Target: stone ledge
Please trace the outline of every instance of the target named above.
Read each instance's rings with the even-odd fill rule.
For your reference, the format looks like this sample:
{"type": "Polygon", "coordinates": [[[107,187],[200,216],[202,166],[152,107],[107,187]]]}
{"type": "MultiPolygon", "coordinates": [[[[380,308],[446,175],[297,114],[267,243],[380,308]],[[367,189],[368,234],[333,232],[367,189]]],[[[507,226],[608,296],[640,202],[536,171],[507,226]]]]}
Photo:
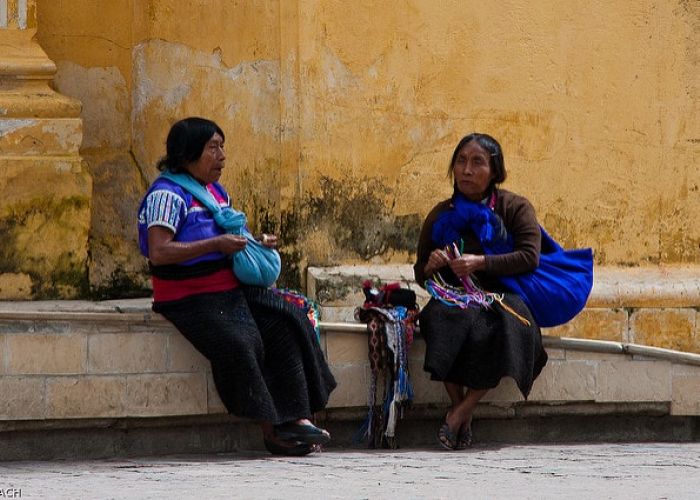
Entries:
{"type": "MultiPolygon", "coordinates": [[[[0,420],[9,425],[22,421],[73,422],[93,419],[174,418],[190,415],[223,415],[225,411],[214,389],[208,362],[194,350],[166,320],[151,311],[151,299],[98,302],[78,301],[0,302],[0,400],[7,403],[0,415],[0,420]]],[[[649,414],[650,408],[666,416],[700,416],[700,394],[694,390],[700,380],[700,355],[659,346],[635,345],[636,327],[668,329],[691,324],[697,329],[697,313],[688,294],[682,294],[672,310],[667,299],[650,302],[648,298],[664,295],[638,285],[637,292],[647,295],[646,302],[630,300],[624,304],[647,304],[644,308],[628,305],[628,309],[606,306],[631,295],[620,292],[618,271],[596,274],[597,283],[604,283],[603,276],[612,277],[608,284],[619,299],[592,300],[582,314],[563,328],[547,330],[544,339],[551,361],[533,388],[530,401],[524,402],[510,379],[505,379],[486,399],[479,410],[480,418],[529,418],[564,415],[573,410],[592,415],[614,406],[624,412],[649,414]],[[677,309],[682,314],[670,313],[669,320],[649,322],[677,309]]],[[[340,383],[332,397],[328,411],[342,413],[364,408],[369,375],[364,324],[327,321],[323,322],[322,346],[340,383]]],[[[310,295],[322,289],[342,291],[322,302],[324,313],[333,318],[339,309],[352,310],[364,300],[358,285],[367,277],[395,282],[397,275],[405,285],[416,288],[410,266],[353,266],[309,273],[310,295]]],[[[414,410],[445,407],[448,401],[440,384],[432,381],[422,370],[424,346],[418,335],[409,357],[416,397],[414,410]]],[[[700,339],[700,334],[692,329],[690,339],[700,339]]]]}
{"type": "MultiPolygon", "coordinates": [[[[543,333],[550,336],[612,341],[624,344],[637,344],[700,354],[700,266],[629,268],[599,267],[595,269],[593,290],[584,310],[566,325],[543,329],[543,333]]],[[[397,282],[416,291],[419,304],[424,305],[429,299],[427,292],[418,286],[413,279],[413,271],[411,265],[386,265],[382,266],[343,266],[323,268],[309,268],[307,283],[309,296],[316,299],[322,307],[324,321],[337,322],[352,322],[355,308],[365,300],[360,285],[366,278],[381,282],[397,282]]]]}
{"type": "MultiPolygon", "coordinates": [[[[148,333],[150,328],[157,326],[164,327],[167,331],[172,329],[171,325],[161,316],[150,311],[151,299],[131,299],[118,302],[120,305],[110,306],[103,303],[80,303],[72,304],[68,301],[44,302],[17,302],[22,305],[16,310],[9,310],[11,302],[0,302],[0,333],[11,331],[15,333],[58,333],[67,326],[57,328],[49,326],[51,322],[64,322],[91,323],[94,327],[92,333],[109,334],[124,334],[125,330],[118,328],[109,328],[111,323],[131,325],[125,332],[138,333],[148,333]],[[37,310],[31,310],[31,304],[37,304],[37,310]],[[139,331],[139,327],[146,327],[145,331],[139,331]],[[33,324],[19,325],[28,321],[33,324]]],[[[544,334],[543,338],[546,347],[606,353],[630,354],[693,364],[700,364],[700,354],[637,344],[602,340],[571,338],[544,334]]],[[[365,329],[364,325],[353,321],[343,322],[321,321],[321,330],[332,331],[338,333],[344,332],[363,333],[365,329]]],[[[547,331],[555,331],[558,329],[543,329],[547,331]]]]}
{"type": "MultiPolygon", "coordinates": [[[[123,331],[104,322],[84,323],[91,313],[82,313],[82,321],[75,324],[45,321],[43,327],[53,333],[37,335],[30,327],[5,329],[0,321],[0,400],[8,403],[0,413],[0,421],[177,416],[224,413],[224,409],[214,389],[208,364],[166,321],[154,316],[147,326],[122,323],[123,331]],[[144,340],[145,352],[157,353],[151,364],[139,350],[140,338],[144,340]],[[64,339],[74,339],[92,348],[76,350],[64,339]],[[68,360],[70,365],[56,365],[56,359],[68,360]],[[19,366],[11,360],[24,360],[19,366]],[[70,356],[60,354],[68,348],[70,356]],[[104,349],[111,353],[106,359],[104,349]]],[[[700,411],[700,394],[689,389],[700,379],[700,355],[606,341],[545,337],[545,345],[553,356],[533,387],[530,403],[558,406],[576,403],[667,404],[671,415],[697,415],[700,411]]],[[[369,377],[364,324],[324,324],[322,344],[339,384],[329,403],[330,408],[362,407],[365,403],[369,377]]],[[[419,336],[408,353],[417,404],[445,406],[448,402],[440,383],[434,382],[422,370],[424,345],[419,336]]],[[[493,408],[501,408],[505,415],[515,416],[522,399],[511,379],[507,378],[483,400],[493,408]]]]}
{"type": "MultiPolygon", "coordinates": [[[[594,285],[586,308],[683,308],[700,309],[700,266],[680,266],[624,268],[614,267],[596,267],[594,271],[594,285]]],[[[361,282],[368,279],[386,283],[398,281],[416,291],[419,299],[425,302],[429,298],[426,292],[414,282],[412,265],[357,265],[326,267],[309,267],[307,274],[307,295],[317,300],[322,307],[354,307],[363,303],[364,297],[361,290],[361,282]]],[[[0,301],[0,319],[27,319],[31,314],[37,319],[71,319],[80,320],[82,313],[91,313],[94,320],[96,314],[105,313],[104,319],[119,321],[148,320],[158,316],[151,312],[151,298],[95,302],[82,301],[0,301]]]]}
{"type": "MultiPolygon", "coordinates": [[[[700,265],[627,267],[594,267],[594,284],[587,306],[591,308],[635,308],[642,307],[665,308],[700,308],[700,265]]],[[[361,282],[367,278],[386,283],[397,281],[417,291],[420,298],[427,299],[427,294],[415,283],[412,265],[355,265],[328,267],[309,267],[308,271],[307,290],[310,296],[316,298],[321,305],[335,306],[362,303],[361,282]]]]}

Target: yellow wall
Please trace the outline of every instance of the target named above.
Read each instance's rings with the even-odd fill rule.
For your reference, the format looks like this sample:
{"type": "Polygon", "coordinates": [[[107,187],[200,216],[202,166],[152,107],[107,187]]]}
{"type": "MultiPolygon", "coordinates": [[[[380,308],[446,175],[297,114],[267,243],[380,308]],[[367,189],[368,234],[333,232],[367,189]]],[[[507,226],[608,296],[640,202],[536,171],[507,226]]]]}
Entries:
{"type": "Polygon", "coordinates": [[[357,2],[348,10],[345,2],[300,2],[300,122],[303,186],[311,190],[319,177],[330,176],[347,184],[368,178],[368,188],[396,215],[425,214],[431,203],[451,190],[443,175],[453,147],[462,135],[473,130],[489,132],[503,142],[510,178],[504,186],[527,195],[536,206],[542,223],[567,246],[593,245],[599,263],[628,265],[697,261],[700,254],[700,226],[695,222],[700,210],[698,155],[700,140],[698,89],[699,3],[642,1],[571,2],[547,1],[474,2],[425,0],[376,7],[377,2],[357,2]]]}
{"type": "Polygon", "coordinates": [[[419,224],[432,205],[452,190],[445,171],[453,148],[461,136],[474,130],[493,134],[504,146],[509,177],[504,187],[530,197],[544,226],[566,246],[594,246],[599,265],[641,265],[697,262],[700,255],[700,200],[698,75],[700,4],[690,1],[615,0],[606,2],[417,0],[397,2],[314,0],[113,0],[38,0],[38,41],[58,66],[57,89],[83,101],[84,138],[82,151],[94,178],[91,283],[106,292],[143,283],[143,262],[135,250],[135,204],[152,178],[170,123],[189,114],[214,118],[227,132],[227,167],[223,180],[256,227],[279,231],[285,244],[286,284],[299,285],[304,266],[360,262],[410,262],[419,224]]]}

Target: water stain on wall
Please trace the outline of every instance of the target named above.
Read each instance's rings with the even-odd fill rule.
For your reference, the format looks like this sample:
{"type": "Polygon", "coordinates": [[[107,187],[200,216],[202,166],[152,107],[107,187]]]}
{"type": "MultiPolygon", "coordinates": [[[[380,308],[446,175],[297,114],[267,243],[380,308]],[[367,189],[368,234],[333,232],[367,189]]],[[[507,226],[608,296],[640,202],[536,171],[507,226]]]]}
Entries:
{"type": "Polygon", "coordinates": [[[285,247],[281,249],[286,267],[282,280],[286,286],[299,287],[302,283],[301,271],[308,265],[334,265],[341,261],[367,261],[391,251],[414,252],[422,220],[418,214],[397,215],[392,212],[392,190],[378,179],[370,177],[333,179],[325,176],[320,178],[318,194],[307,195],[292,211],[282,212],[280,235],[285,247]],[[309,244],[310,241],[322,241],[319,245],[309,244]]]}
{"type": "Polygon", "coordinates": [[[5,208],[5,215],[0,218],[0,234],[4,235],[0,242],[0,274],[27,274],[31,279],[31,297],[37,299],[47,299],[85,296],[88,291],[87,269],[85,265],[85,256],[69,250],[58,253],[51,252],[51,244],[60,243],[60,239],[56,237],[58,233],[69,236],[83,229],[74,227],[75,216],[89,209],[89,201],[88,197],[74,196],[58,200],[50,198],[42,198],[21,202],[5,208]]]}

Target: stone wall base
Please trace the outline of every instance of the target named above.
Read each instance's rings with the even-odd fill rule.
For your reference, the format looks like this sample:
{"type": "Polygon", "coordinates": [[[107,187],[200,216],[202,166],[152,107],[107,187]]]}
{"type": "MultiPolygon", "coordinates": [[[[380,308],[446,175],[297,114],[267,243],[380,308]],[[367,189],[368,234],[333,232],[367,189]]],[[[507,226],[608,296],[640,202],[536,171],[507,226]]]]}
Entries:
{"type": "MultiPolygon", "coordinates": [[[[44,421],[28,422],[0,429],[0,460],[98,459],[155,455],[240,453],[255,455],[264,452],[260,432],[255,424],[225,415],[205,415],[189,417],[156,418],[98,419],[48,422],[44,421]]],[[[583,408],[576,409],[572,406],[566,414],[552,414],[533,406],[515,418],[501,418],[489,412],[488,408],[480,408],[481,417],[476,417],[473,426],[476,448],[533,443],[546,444],[572,442],[687,442],[700,441],[700,417],[674,417],[653,406],[611,407],[592,416],[583,408]],[[532,415],[538,411],[542,416],[532,415]]],[[[421,407],[411,410],[397,426],[398,449],[439,449],[435,436],[443,415],[444,408],[421,407]]],[[[329,410],[319,417],[318,423],[329,429],[333,437],[329,449],[365,449],[367,444],[353,440],[364,418],[365,408],[329,410]]]]}

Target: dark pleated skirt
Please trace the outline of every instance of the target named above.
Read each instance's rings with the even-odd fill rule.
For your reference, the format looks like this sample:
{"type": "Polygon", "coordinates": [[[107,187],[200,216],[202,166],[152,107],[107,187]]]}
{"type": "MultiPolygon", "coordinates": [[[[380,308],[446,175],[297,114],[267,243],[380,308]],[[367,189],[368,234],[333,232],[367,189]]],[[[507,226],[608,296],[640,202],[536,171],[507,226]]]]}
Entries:
{"type": "Polygon", "coordinates": [[[308,418],[326,406],[329,395],[336,385],[316,338],[314,330],[303,312],[268,289],[256,287],[242,287],[230,291],[197,295],[176,301],[154,304],[153,310],[163,315],[211,362],[213,378],[220,397],[229,412],[240,417],[277,424],[301,418],[308,418]]]}
{"type": "Polygon", "coordinates": [[[547,362],[547,355],[543,348],[540,330],[527,307],[517,295],[506,293],[503,301],[521,315],[530,321],[531,326],[527,326],[512,314],[506,311],[498,304],[494,304],[491,309],[472,307],[465,309],[450,307],[434,299],[430,300],[419,316],[420,331],[426,342],[426,353],[424,369],[431,374],[432,380],[454,383],[474,389],[488,389],[496,387],[504,376],[512,376],[525,399],[530,392],[533,382],[547,362]]]}

